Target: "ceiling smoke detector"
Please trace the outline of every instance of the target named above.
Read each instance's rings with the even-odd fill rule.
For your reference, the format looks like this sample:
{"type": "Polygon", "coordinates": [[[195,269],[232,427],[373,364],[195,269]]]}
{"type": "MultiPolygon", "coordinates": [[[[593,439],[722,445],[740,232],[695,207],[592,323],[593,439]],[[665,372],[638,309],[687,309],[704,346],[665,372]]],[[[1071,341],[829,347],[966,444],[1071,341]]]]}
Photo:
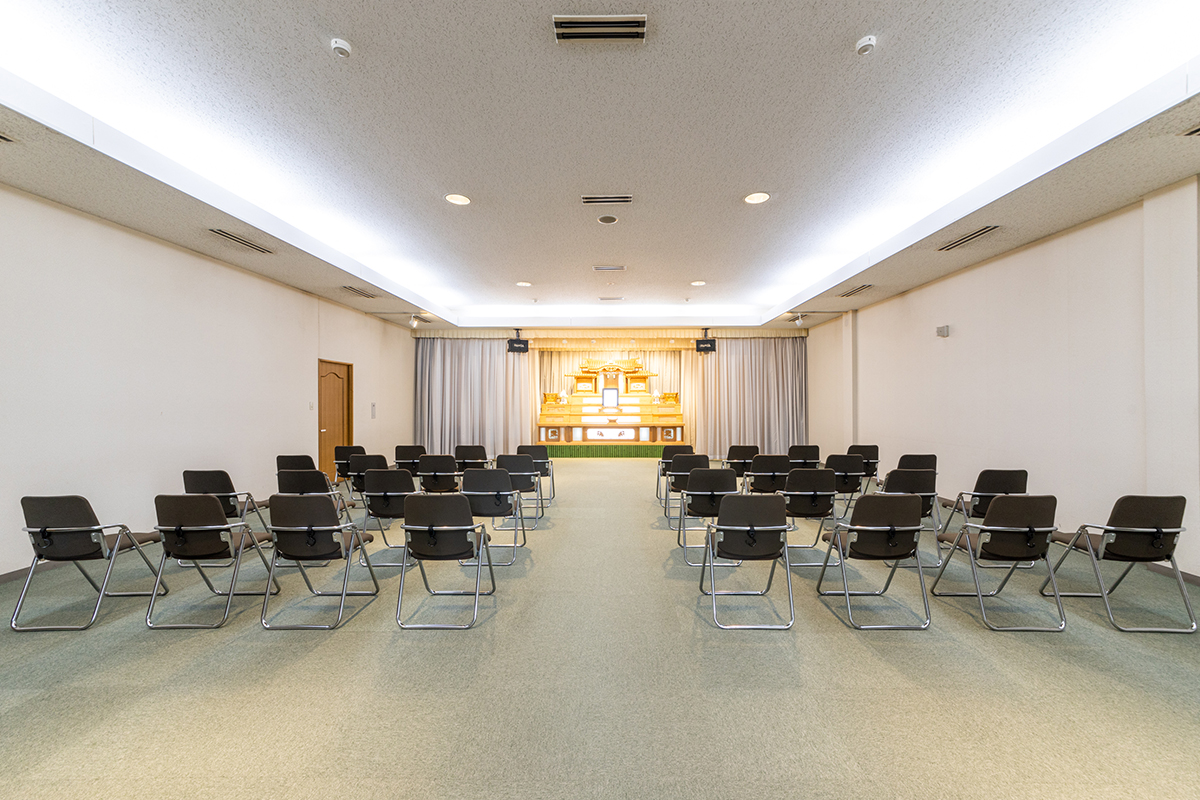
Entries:
{"type": "Polygon", "coordinates": [[[553,28],[557,42],[576,40],[592,41],[597,40],[630,40],[641,42],[645,40],[647,16],[643,15],[553,15],[553,28]]]}
{"type": "Polygon", "coordinates": [[[876,43],[876,37],[872,35],[868,35],[859,40],[856,45],[856,51],[858,55],[863,56],[869,55],[875,49],[876,43]]]}
{"type": "Polygon", "coordinates": [[[335,38],[330,41],[330,48],[336,57],[344,59],[351,57],[352,49],[350,43],[343,39],[335,38]]]}

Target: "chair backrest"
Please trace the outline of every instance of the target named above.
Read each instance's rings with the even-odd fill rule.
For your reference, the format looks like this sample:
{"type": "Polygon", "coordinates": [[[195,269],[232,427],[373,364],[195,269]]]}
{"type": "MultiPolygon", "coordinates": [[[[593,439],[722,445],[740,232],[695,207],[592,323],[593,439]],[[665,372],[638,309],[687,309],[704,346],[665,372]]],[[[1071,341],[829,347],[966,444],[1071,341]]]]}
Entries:
{"type": "Polygon", "coordinates": [[[731,445],[728,449],[725,460],[736,471],[739,478],[742,477],[747,470],[754,456],[758,455],[759,451],[759,447],[755,445],[731,445]]]}
{"type": "Polygon", "coordinates": [[[688,499],[686,512],[687,516],[702,517],[713,517],[717,515],[723,497],[738,493],[736,472],[731,469],[695,468],[689,474],[687,480],[688,499]]]}
{"type": "Polygon", "coordinates": [[[416,492],[412,474],[406,469],[388,469],[370,469],[365,472],[363,478],[363,493],[366,501],[368,513],[377,518],[395,519],[404,518],[405,497],[416,492]]]}
{"type": "Polygon", "coordinates": [[[404,468],[415,474],[420,456],[426,455],[426,448],[421,445],[397,445],[395,448],[395,461],[398,468],[404,468]]]}
{"type": "Polygon", "coordinates": [[[366,453],[365,447],[357,445],[339,445],[334,447],[334,459],[338,476],[341,477],[347,477],[349,473],[349,462],[352,455],[366,453]]]}
{"type": "Polygon", "coordinates": [[[761,493],[774,492],[782,490],[786,483],[787,476],[791,469],[791,461],[787,455],[766,455],[760,454],[753,457],[748,472],[753,474],[750,484],[750,491],[761,493]]]}
{"type": "Polygon", "coordinates": [[[517,449],[517,455],[528,455],[532,457],[536,468],[542,476],[548,477],[550,473],[550,462],[547,445],[520,445],[517,449]]]}
{"type": "Polygon", "coordinates": [[[1139,496],[1131,495],[1119,498],[1114,505],[1107,523],[1109,527],[1125,529],[1117,532],[1114,540],[1106,545],[1105,557],[1117,560],[1150,562],[1170,559],[1175,550],[1184,515],[1186,500],[1185,496],[1139,496]],[[1143,529],[1147,532],[1137,532],[1127,529],[1143,529]]]}
{"type": "Polygon", "coordinates": [[[270,499],[270,522],[268,526],[273,535],[277,552],[284,557],[297,560],[328,560],[343,557],[342,534],[338,529],[339,519],[337,508],[331,496],[314,494],[275,494],[270,499]]]}
{"type": "Polygon", "coordinates": [[[971,517],[985,517],[994,495],[1022,494],[1027,491],[1028,474],[1026,470],[1002,470],[986,469],[979,473],[975,485],[974,492],[980,495],[973,499],[969,512],[971,517]]]}
{"type": "Polygon", "coordinates": [[[836,486],[836,475],[832,469],[805,468],[791,470],[788,474],[784,487],[787,515],[791,517],[814,518],[828,517],[833,514],[836,486]]]}
{"type": "Polygon", "coordinates": [[[852,455],[861,455],[864,460],[864,470],[868,478],[876,475],[879,457],[879,449],[877,445],[860,445],[851,445],[847,450],[847,454],[852,455]]]}
{"type": "Polygon", "coordinates": [[[454,456],[460,470],[470,467],[475,468],[486,466],[488,459],[485,446],[479,445],[457,445],[454,452],[454,456]]]}
{"type": "Polygon", "coordinates": [[[541,474],[536,465],[532,455],[524,454],[501,454],[496,457],[496,467],[507,472],[510,477],[512,489],[523,492],[534,491],[536,487],[537,475],[541,474]]]}
{"type": "Polygon", "coordinates": [[[350,478],[352,488],[360,492],[364,489],[363,477],[367,470],[387,470],[389,466],[386,456],[379,454],[356,454],[350,455],[345,474],[350,478]]]}
{"type": "Polygon", "coordinates": [[[408,538],[409,553],[420,559],[448,560],[474,555],[474,548],[470,533],[474,525],[471,504],[466,496],[459,494],[415,494],[406,499],[405,527],[408,538]]]}
{"type": "Polygon", "coordinates": [[[688,479],[692,470],[710,468],[709,456],[703,454],[688,453],[675,455],[672,459],[667,471],[669,476],[671,490],[681,491],[688,489],[688,479]]]}
{"type": "Polygon", "coordinates": [[[993,559],[1019,561],[1038,559],[1044,557],[1049,548],[1051,534],[1055,527],[1056,497],[1047,495],[1001,495],[992,499],[982,525],[991,534],[988,541],[980,541],[979,550],[982,557],[993,559]],[[995,528],[1014,528],[1018,531],[1000,531],[995,528]]]}
{"type": "MultiPolygon", "coordinates": [[[[490,517],[506,517],[512,515],[514,508],[511,493],[515,488],[507,470],[502,468],[495,469],[468,469],[463,472],[461,493],[468,498],[473,516],[490,517]]],[[[531,461],[532,457],[526,456],[531,461]]]]}
{"type": "Polygon", "coordinates": [[[48,560],[69,560],[103,558],[103,546],[91,537],[100,524],[88,500],[81,496],[27,496],[20,499],[27,528],[38,529],[31,536],[34,551],[39,556],[48,560]],[[58,529],[52,532],[47,529],[58,529]]]}
{"type": "Polygon", "coordinates": [[[203,494],[215,496],[221,504],[227,518],[238,517],[240,513],[235,496],[236,491],[228,473],[222,470],[183,470],[184,491],[188,494],[203,494]]]}
{"type": "Polygon", "coordinates": [[[227,558],[232,556],[227,516],[221,502],[217,497],[207,494],[185,494],[181,495],[158,495],[155,499],[158,529],[162,535],[161,543],[164,551],[169,558],[188,559],[206,559],[227,558]]]}
{"type": "Polygon", "coordinates": [[[422,487],[425,491],[438,492],[448,492],[457,490],[457,479],[458,465],[453,455],[445,454],[428,454],[418,457],[418,471],[422,487]]]}
{"type": "Polygon", "coordinates": [[[922,496],[922,516],[929,516],[933,510],[933,504],[936,500],[936,471],[929,469],[914,469],[896,469],[889,472],[884,479],[881,489],[885,493],[906,494],[916,494],[922,496]]]}
{"type": "Polygon", "coordinates": [[[850,543],[847,554],[852,557],[868,559],[898,559],[910,557],[916,552],[922,515],[921,498],[914,494],[892,495],[869,494],[861,497],[856,501],[849,525],[856,533],[856,541],[850,543]],[[866,528],[882,528],[887,530],[866,530],[866,528]]]}
{"type": "Polygon", "coordinates": [[[900,456],[897,465],[897,469],[918,469],[937,470],[937,458],[936,454],[904,454],[900,456]]]}
{"type": "Polygon", "coordinates": [[[675,444],[671,445],[664,445],[662,451],[661,460],[669,464],[675,455],[690,454],[694,452],[692,445],[680,444],[675,444]]]}
{"type": "Polygon", "coordinates": [[[820,461],[820,450],[819,445],[806,444],[804,445],[790,445],[788,452],[788,458],[794,468],[813,468],[817,467],[820,461]]]}
{"type": "Polygon", "coordinates": [[[716,525],[722,536],[717,545],[717,554],[722,557],[736,559],[764,559],[780,557],[786,544],[786,531],[787,523],[784,498],[779,495],[739,495],[726,496],[721,503],[716,525]]]}
{"type": "Polygon", "coordinates": [[[283,494],[329,494],[330,490],[328,480],[324,472],[314,469],[298,469],[294,470],[280,470],[277,474],[278,491],[283,494]]]}
{"type": "Polygon", "coordinates": [[[300,455],[277,455],[276,459],[277,471],[284,470],[313,470],[317,469],[315,462],[311,456],[302,454],[300,455]]]}
{"type": "Polygon", "coordinates": [[[860,491],[861,485],[861,479],[865,474],[863,457],[859,454],[832,454],[827,456],[825,462],[826,468],[832,470],[835,474],[836,491],[840,493],[848,493],[860,491]]]}

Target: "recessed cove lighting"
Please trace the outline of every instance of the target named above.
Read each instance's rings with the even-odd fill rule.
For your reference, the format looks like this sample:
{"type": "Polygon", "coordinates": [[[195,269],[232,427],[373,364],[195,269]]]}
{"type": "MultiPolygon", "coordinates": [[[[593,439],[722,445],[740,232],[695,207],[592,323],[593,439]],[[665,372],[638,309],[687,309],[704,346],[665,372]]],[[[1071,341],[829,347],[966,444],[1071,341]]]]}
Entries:
{"type": "Polygon", "coordinates": [[[598,222],[602,224],[608,225],[615,224],[618,220],[617,216],[607,215],[603,215],[598,218],[598,222]]]}
{"type": "Polygon", "coordinates": [[[351,54],[352,50],[350,43],[345,40],[339,38],[335,38],[330,41],[330,46],[334,54],[340,58],[349,58],[351,54]]]}
{"type": "Polygon", "coordinates": [[[448,194],[444,198],[452,204],[459,205],[466,205],[471,202],[469,198],[460,194],[448,194]]]}
{"type": "Polygon", "coordinates": [[[518,281],[515,286],[526,288],[532,286],[532,283],[527,281],[518,281]]]}
{"type": "Polygon", "coordinates": [[[770,197],[769,193],[761,192],[756,192],[748,195],[744,198],[744,201],[749,204],[759,204],[767,201],[770,197]]]}
{"type": "Polygon", "coordinates": [[[697,281],[692,281],[690,285],[697,287],[706,285],[706,282],[702,280],[695,280],[697,281]]]}

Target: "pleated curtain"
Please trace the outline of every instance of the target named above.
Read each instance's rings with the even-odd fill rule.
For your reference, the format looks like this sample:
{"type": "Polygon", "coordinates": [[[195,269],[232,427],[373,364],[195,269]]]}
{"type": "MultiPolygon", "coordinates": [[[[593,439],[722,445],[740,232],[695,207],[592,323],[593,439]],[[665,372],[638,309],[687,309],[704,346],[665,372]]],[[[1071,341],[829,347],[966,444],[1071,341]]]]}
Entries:
{"type": "Polygon", "coordinates": [[[422,338],[416,340],[415,441],[432,453],[452,453],[455,446],[461,444],[483,445],[490,456],[515,452],[518,445],[532,443],[539,399],[534,393],[536,372],[531,366],[534,355],[508,353],[505,340],[486,339],[444,339],[422,338]]]}

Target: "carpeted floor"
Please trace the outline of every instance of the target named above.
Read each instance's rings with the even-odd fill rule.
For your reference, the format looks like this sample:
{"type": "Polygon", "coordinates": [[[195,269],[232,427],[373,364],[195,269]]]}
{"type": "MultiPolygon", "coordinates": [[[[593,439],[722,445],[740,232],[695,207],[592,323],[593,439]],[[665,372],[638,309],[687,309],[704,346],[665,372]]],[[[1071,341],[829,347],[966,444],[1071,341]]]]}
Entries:
{"type": "MultiPolygon", "coordinates": [[[[922,632],[858,632],[846,627],[843,601],[815,596],[816,569],[793,569],[797,623],[786,631],[719,631],[653,495],[653,460],[561,460],[556,502],[512,567],[497,568],[498,593],[483,601],[479,626],[467,632],[400,632],[395,623],[398,572],[381,572],[384,592],[375,600],[353,600],[354,616],[337,632],[264,632],[259,623],[260,602],[243,597],[226,627],[216,631],[148,631],[143,599],[109,598],[94,629],[81,633],[0,633],[0,796],[18,798],[292,798],[782,798],[802,797],[1193,798],[1200,792],[1200,636],[1122,634],[1108,627],[1098,600],[1067,599],[1068,628],[1061,634],[988,632],[972,599],[932,599],[932,629],[922,632]]],[[[1140,569],[1130,578],[1121,610],[1138,625],[1180,619],[1183,610],[1173,580],[1140,569]]],[[[86,584],[70,567],[37,575],[29,623],[85,612],[86,584]]],[[[910,619],[919,606],[915,573],[900,574],[885,600],[862,602],[863,621],[910,619]]],[[[1000,622],[1015,620],[1018,612],[1049,622],[1052,602],[1037,597],[1032,575],[1021,575],[998,604],[1000,622]]],[[[278,609],[290,619],[333,612],[335,601],[309,599],[295,570],[285,574],[278,609]]],[[[163,614],[186,615],[186,607],[211,600],[193,572],[174,571],[163,614]]],[[[428,599],[415,579],[406,586],[406,601],[423,621],[438,613],[469,613],[469,599],[428,599]]],[[[777,580],[773,602],[728,604],[730,619],[763,619],[784,612],[785,584],[777,580]]],[[[766,570],[751,564],[726,577],[727,585],[751,586],[766,570]]],[[[435,581],[465,584],[468,571],[442,564],[430,568],[435,581]]],[[[145,566],[124,556],[120,582],[142,581],[145,566]]],[[[0,607],[11,614],[21,583],[0,584],[0,607]]],[[[1063,578],[1087,579],[1090,567],[1080,558],[1063,578]]],[[[865,580],[881,578],[881,567],[860,567],[865,580]]],[[[261,580],[263,569],[255,562],[244,577],[261,580]]]]}

